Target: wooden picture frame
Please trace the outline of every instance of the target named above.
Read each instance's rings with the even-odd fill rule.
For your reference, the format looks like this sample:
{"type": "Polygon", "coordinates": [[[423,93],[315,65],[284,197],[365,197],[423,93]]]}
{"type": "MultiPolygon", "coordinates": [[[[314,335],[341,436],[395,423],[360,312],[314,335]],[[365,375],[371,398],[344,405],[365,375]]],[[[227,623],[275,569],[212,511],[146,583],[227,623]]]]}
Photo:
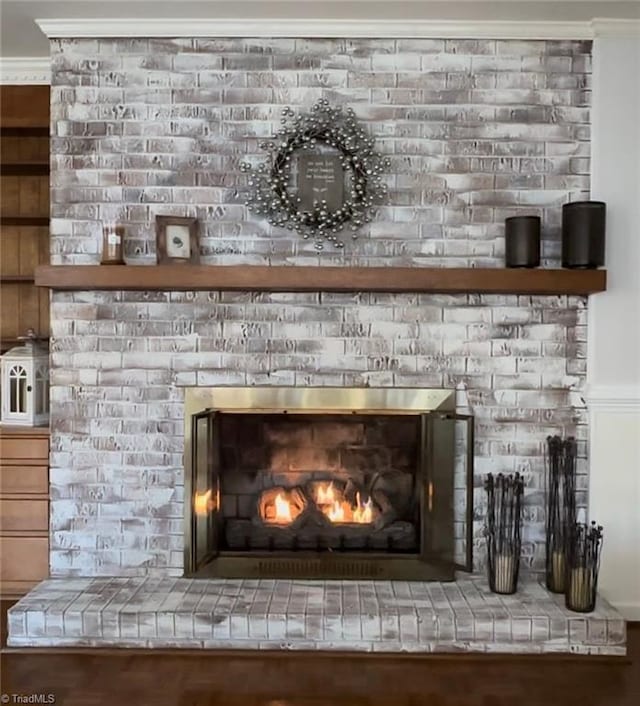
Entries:
{"type": "Polygon", "coordinates": [[[156,231],[157,264],[198,264],[200,259],[198,229],[198,222],[196,218],[158,215],[155,219],[156,231]]]}

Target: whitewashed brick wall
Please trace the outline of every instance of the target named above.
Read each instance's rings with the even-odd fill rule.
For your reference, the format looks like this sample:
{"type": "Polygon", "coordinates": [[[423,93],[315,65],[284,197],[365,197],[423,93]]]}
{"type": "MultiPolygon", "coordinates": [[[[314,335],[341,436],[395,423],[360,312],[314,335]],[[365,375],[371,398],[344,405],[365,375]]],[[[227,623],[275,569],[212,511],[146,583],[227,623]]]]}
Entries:
{"type": "MultiPolygon", "coordinates": [[[[459,266],[503,266],[503,218],[519,213],[538,213],[544,220],[544,264],[558,265],[560,203],[588,195],[590,43],[415,40],[149,40],[61,40],[52,45],[52,263],[97,263],[102,220],[122,220],[128,230],[127,257],[130,264],[153,264],[155,241],[153,219],[156,214],[193,215],[200,219],[204,263],[459,266]],[[249,216],[243,206],[246,177],[239,172],[239,161],[259,156],[258,141],[277,127],[282,106],[306,109],[320,96],[353,107],[393,163],[389,175],[390,196],[367,231],[342,253],[314,251],[313,245],[249,216]]],[[[549,433],[578,435],[580,504],[586,502],[586,425],[579,391],[584,383],[586,352],[586,300],[582,298],[455,295],[56,292],[52,300],[52,353],[51,564],[54,575],[181,574],[183,540],[182,385],[246,384],[451,387],[465,381],[476,420],[476,544],[482,547],[482,477],[487,471],[522,471],[527,479],[524,562],[538,569],[543,564],[543,441],[549,433]]]]}
{"type": "Polygon", "coordinates": [[[502,266],[504,217],[521,213],[538,214],[544,219],[543,254],[546,263],[559,263],[560,204],[589,193],[589,159],[590,43],[426,40],[250,40],[153,39],[147,40],[64,40],[52,42],[52,256],[54,262],[95,262],[99,251],[99,220],[120,220],[128,225],[127,253],[134,261],[153,262],[155,254],[154,216],[159,213],[197,216],[201,222],[204,263],[303,264],[419,264],[433,266],[502,266]],[[282,107],[308,110],[319,97],[352,107],[392,163],[388,175],[389,197],[355,247],[318,254],[311,243],[249,215],[244,206],[248,177],[239,170],[240,161],[263,159],[258,143],[278,128],[282,107]]]}

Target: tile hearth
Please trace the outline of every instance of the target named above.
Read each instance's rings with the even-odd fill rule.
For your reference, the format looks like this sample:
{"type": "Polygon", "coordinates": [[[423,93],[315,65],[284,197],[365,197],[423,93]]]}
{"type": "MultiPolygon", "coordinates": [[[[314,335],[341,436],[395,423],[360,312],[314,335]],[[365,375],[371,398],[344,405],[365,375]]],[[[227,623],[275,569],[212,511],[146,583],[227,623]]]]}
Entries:
{"type": "Polygon", "coordinates": [[[404,652],[565,653],[621,656],[626,653],[625,620],[600,597],[596,611],[585,616],[565,610],[562,596],[551,595],[534,580],[522,581],[518,594],[503,597],[489,592],[485,579],[474,577],[452,583],[387,581],[219,580],[138,577],[134,578],[82,578],[45,580],[9,610],[9,647],[94,647],[301,650],[333,650],[375,652],[404,652]]]}

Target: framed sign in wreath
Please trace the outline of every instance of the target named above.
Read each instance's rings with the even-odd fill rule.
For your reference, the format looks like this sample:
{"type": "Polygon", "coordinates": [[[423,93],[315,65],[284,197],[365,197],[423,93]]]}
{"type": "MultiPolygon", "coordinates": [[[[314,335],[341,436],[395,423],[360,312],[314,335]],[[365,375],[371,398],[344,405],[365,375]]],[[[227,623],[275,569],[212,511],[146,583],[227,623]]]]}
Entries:
{"type": "Polygon", "coordinates": [[[245,205],[253,212],[266,217],[271,225],[294,230],[306,239],[313,239],[316,250],[322,250],[327,242],[340,249],[345,245],[338,235],[346,228],[350,228],[353,240],[357,238],[357,230],[366,222],[371,221],[374,207],[388,192],[382,176],[390,161],[374,150],[374,141],[358,123],[352,108],[331,107],[325,98],[314,105],[310,113],[297,116],[290,107],[282,111],[282,126],[272,140],[261,142],[260,147],[272,153],[271,166],[261,164],[255,168],[247,162],[241,163],[241,170],[249,174],[250,195],[245,205]]]}

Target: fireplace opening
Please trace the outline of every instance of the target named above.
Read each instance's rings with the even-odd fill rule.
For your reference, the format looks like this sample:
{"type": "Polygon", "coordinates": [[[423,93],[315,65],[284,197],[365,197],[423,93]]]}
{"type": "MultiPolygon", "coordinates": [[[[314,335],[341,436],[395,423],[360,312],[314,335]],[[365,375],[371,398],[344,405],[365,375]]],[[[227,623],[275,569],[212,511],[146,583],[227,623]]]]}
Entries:
{"type": "Polygon", "coordinates": [[[371,407],[347,407],[342,389],[323,405],[307,390],[288,389],[291,405],[280,410],[277,397],[268,404],[268,387],[246,399],[231,398],[219,388],[213,400],[201,388],[194,388],[195,401],[188,402],[188,434],[187,499],[185,562],[187,575],[241,577],[296,576],[332,578],[363,577],[452,580],[456,568],[470,568],[470,520],[465,506],[460,518],[461,494],[466,507],[472,484],[471,453],[472,419],[455,413],[452,391],[444,391],[423,408],[417,408],[424,396],[406,407],[406,393],[393,405],[381,406],[370,398],[371,407]],[[455,564],[455,551],[461,540],[466,546],[464,567],[455,564]]]}
{"type": "Polygon", "coordinates": [[[218,425],[221,438],[220,491],[222,530],[220,549],[234,551],[277,550],[301,550],[355,552],[416,552],[419,548],[420,514],[420,492],[417,484],[418,476],[420,425],[418,416],[382,415],[321,415],[223,414],[218,425]]]}

